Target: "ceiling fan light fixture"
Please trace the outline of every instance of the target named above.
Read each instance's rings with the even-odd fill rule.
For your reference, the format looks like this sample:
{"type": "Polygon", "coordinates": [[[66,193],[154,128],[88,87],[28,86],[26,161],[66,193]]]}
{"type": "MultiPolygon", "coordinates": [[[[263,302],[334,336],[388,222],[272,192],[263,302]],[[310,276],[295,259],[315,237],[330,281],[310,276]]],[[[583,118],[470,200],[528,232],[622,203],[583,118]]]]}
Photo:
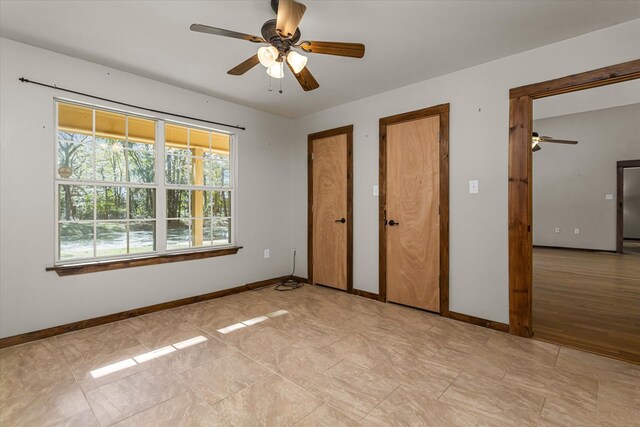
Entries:
{"type": "Polygon", "coordinates": [[[267,70],[267,74],[273,78],[280,79],[282,79],[284,76],[283,66],[283,62],[274,62],[267,70]]]}
{"type": "Polygon", "coordinates": [[[272,66],[276,61],[279,55],[278,50],[273,46],[263,46],[258,49],[258,59],[262,65],[268,68],[272,66]]]}
{"type": "Polygon", "coordinates": [[[299,74],[303,70],[307,63],[308,58],[292,50],[288,54],[286,59],[289,64],[292,68],[295,74],[299,74]]]}

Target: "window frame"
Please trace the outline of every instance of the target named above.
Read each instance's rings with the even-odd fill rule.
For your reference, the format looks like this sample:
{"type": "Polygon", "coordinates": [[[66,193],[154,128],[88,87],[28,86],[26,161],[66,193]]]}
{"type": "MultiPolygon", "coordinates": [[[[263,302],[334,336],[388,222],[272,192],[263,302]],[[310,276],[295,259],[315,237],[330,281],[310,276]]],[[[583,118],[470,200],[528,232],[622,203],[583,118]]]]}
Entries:
{"type": "MultiPolygon", "coordinates": [[[[53,108],[54,112],[53,153],[54,225],[53,247],[54,251],[54,266],[61,267],[88,264],[100,264],[118,261],[137,260],[147,258],[160,258],[185,256],[194,253],[217,251],[226,252],[231,248],[237,248],[237,192],[238,184],[237,133],[183,121],[179,121],[160,116],[154,116],[107,106],[60,97],[53,97],[53,108]],[[58,107],[60,103],[80,106],[93,109],[93,132],[95,136],[95,109],[153,121],[155,125],[155,159],[154,163],[155,179],[153,183],[106,181],[99,181],[94,174],[92,180],[83,180],[62,179],[58,177],[58,107]],[[155,218],[144,221],[155,221],[155,251],[106,256],[98,256],[69,259],[60,259],[60,232],[59,185],[75,185],[97,187],[102,186],[109,187],[150,188],[155,190],[155,218]],[[165,145],[165,124],[175,125],[228,135],[229,139],[229,173],[230,185],[226,187],[215,187],[173,184],[166,184],[165,173],[166,152],[165,145]],[[166,198],[167,190],[177,188],[190,191],[196,189],[206,191],[230,191],[231,212],[229,217],[231,223],[229,237],[230,242],[225,244],[171,249],[167,249],[167,233],[166,198]]],[[[86,221],[94,223],[94,253],[96,253],[96,228],[98,221],[95,216],[95,205],[97,196],[94,190],[94,219],[86,221]]],[[[95,141],[92,166],[95,173],[95,141]]],[[[121,221],[134,221],[129,219],[121,221]]],[[[78,223],[84,221],[72,221],[78,223]]]]}

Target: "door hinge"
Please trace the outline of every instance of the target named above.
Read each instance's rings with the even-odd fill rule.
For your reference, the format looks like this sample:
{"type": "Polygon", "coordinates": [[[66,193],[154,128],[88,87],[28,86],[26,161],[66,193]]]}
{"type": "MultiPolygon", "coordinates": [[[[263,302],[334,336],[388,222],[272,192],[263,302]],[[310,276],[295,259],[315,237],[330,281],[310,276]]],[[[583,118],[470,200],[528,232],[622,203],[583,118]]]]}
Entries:
{"type": "Polygon", "coordinates": [[[312,203],[311,208],[311,212],[315,211],[314,210],[314,206],[312,203]]]}
{"type": "Polygon", "coordinates": [[[314,153],[311,153],[311,159],[314,160],[314,153]]]}

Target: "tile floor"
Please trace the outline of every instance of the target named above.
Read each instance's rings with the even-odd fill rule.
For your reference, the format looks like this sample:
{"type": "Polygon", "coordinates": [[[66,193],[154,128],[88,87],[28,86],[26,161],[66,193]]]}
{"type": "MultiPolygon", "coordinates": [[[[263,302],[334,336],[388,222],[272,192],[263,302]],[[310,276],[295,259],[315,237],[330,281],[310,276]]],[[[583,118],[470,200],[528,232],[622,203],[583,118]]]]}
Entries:
{"type": "Polygon", "coordinates": [[[518,426],[541,425],[584,426],[640,426],[640,367],[559,346],[516,337],[391,304],[384,304],[325,288],[308,286],[292,292],[277,292],[271,289],[249,292],[88,329],[0,351],[0,425],[5,426],[229,426],[347,426],[418,425],[441,426],[518,426]]]}

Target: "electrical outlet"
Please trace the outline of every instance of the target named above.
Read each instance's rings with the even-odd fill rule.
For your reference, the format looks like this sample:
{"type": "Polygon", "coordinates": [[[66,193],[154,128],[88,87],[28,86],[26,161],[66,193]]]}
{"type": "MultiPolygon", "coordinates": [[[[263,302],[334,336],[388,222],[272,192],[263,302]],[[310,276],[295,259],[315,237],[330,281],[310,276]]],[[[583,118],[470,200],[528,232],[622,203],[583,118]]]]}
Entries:
{"type": "Polygon", "coordinates": [[[613,200],[613,194],[606,194],[605,197],[606,200],[613,200]]]}
{"type": "Polygon", "coordinates": [[[374,185],[373,188],[373,195],[374,197],[379,196],[379,187],[378,185],[374,185]]]}
{"type": "Polygon", "coordinates": [[[554,230],[555,233],[560,233],[560,228],[558,227],[557,226],[554,230]]]}
{"type": "Polygon", "coordinates": [[[579,228],[575,228],[574,230],[574,234],[577,235],[581,234],[580,233],[580,229],[579,228]]]}
{"type": "Polygon", "coordinates": [[[270,258],[270,251],[269,249],[265,249],[264,252],[264,258],[266,259],[270,258]]]}

